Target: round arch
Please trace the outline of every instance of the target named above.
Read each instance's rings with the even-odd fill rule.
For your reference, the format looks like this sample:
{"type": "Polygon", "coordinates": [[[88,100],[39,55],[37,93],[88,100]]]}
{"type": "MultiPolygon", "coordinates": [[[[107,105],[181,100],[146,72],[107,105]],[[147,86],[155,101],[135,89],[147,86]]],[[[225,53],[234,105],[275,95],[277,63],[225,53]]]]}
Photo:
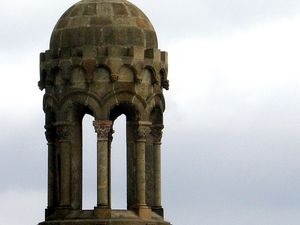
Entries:
{"type": "Polygon", "coordinates": [[[132,111],[136,111],[136,115],[138,115],[137,119],[141,120],[145,119],[146,112],[145,114],[146,103],[144,99],[132,92],[126,91],[120,91],[115,93],[111,93],[104,97],[102,110],[103,109],[102,113],[101,118],[105,119],[109,119],[111,115],[111,111],[117,106],[121,105],[125,105],[129,106],[129,109],[133,107],[135,109],[132,111]]]}
{"type": "Polygon", "coordinates": [[[82,111],[81,113],[83,114],[82,117],[86,114],[92,115],[95,119],[99,116],[99,112],[101,112],[101,103],[99,102],[98,101],[96,96],[90,93],[88,93],[81,91],[76,91],[64,96],[59,105],[59,113],[61,117],[60,119],[63,120],[65,119],[68,120],[70,111],[71,110],[69,109],[74,107],[82,111]]]}

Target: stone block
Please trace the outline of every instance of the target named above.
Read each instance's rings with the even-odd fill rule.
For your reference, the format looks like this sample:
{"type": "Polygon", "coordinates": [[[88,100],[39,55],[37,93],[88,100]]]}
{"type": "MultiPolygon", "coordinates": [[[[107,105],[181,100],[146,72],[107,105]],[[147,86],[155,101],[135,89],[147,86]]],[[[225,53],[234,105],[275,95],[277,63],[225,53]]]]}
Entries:
{"type": "Polygon", "coordinates": [[[96,15],[96,10],[97,4],[95,3],[89,3],[91,4],[87,4],[84,9],[83,14],[83,15],[87,16],[91,16],[96,15]]]}
{"type": "Polygon", "coordinates": [[[145,58],[149,58],[154,60],[155,61],[160,61],[160,55],[161,57],[160,52],[160,50],[158,49],[146,49],[145,52],[145,58]]]}
{"type": "Polygon", "coordinates": [[[112,47],[108,47],[107,50],[108,56],[118,57],[119,56],[127,56],[128,54],[128,48],[126,48],[118,46],[110,46],[112,47]]]}
{"type": "Polygon", "coordinates": [[[103,219],[107,219],[111,218],[111,211],[112,213],[111,209],[107,208],[95,208],[94,211],[94,215],[98,218],[103,219]]]}
{"type": "Polygon", "coordinates": [[[112,3],[113,11],[115,16],[124,16],[128,15],[128,13],[124,4],[116,3],[112,3]]]}
{"type": "Polygon", "coordinates": [[[137,59],[143,59],[144,57],[144,48],[142,47],[131,47],[129,50],[129,56],[134,58],[137,59]]]}
{"type": "Polygon", "coordinates": [[[152,217],[152,212],[151,208],[150,208],[146,206],[140,206],[134,210],[136,211],[136,212],[138,216],[142,219],[150,220],[152,217]]]}
{"type": "Polygon", "coordinates": [[[168,63],[168,53],[164,51],[162,52],[161,53],[161,59],[164,63],[168,63]]]}

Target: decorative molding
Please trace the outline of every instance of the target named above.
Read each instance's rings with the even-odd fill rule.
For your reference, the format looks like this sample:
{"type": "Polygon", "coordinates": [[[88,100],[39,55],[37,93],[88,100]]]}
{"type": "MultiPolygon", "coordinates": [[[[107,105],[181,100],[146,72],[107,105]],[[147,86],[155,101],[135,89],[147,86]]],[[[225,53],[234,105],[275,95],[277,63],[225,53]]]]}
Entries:
{"type": "Polygon", "coordinates": [[[117,74],[111,74],[111,81],[114,82],[118,81],[119,77],[117,74]]]}
{"type": "Polygon", "coordinates": [[[95,130],[96,133],[99,141],[104,140],[109,140],[109,138],[112,134],[112,121],[108,120],[95,120],[93,123],[95,130]]]}
{"type": "Polygon", "coordinates": [[[147,122],[139,122],[139,124],[137,126],[136,130],[135,137],[137,141],[146,141],[147,138],[151,131],[150,127],[151,123],[147,122]]]}
{"type": "Polygon", "coordinates": [[[56,127],[56,134],[59,141],[70,141],[71,139],[71,127],[72,123],[68,122],[58,122],[53,125],[56,127]]]}
{"type": "Polygon", "coordinates": [[[46,129],[45,134],[45,136],[47,140],[48,143],[53,143],[55,140],[56,135],[55,130],[53,126],[45,126],[45,131],[46,129]]]}
{"type": "Polygon", "coordinates": [[[161,144],[162,134],[163,134],[162,129],[165,127],[162,125],[154,125],[153,127],[152,125],[151,132],[153,139],[153,143],[157,144],[161,144]]]}
{"type": "Polygon", "coordinates": [[[111,129],[108,135],[108,139],[111,143],[113,140],[113,134],[116,132],[112,129],[111,129]]]}
{"type": "MultiPolygon", "coordinates": [[[[61,78],[63,82],[62,86],[68,86],[68,82],[70,81],[70,71],[75,67],[79,67],[85,70],[85,78],[87,83],[92,83],[95,69],[99,67],[99,65],[109,69],[111,82],[115,82],[118,81],[118,71],[123,66],[128,66],[134,71],[135,83],[139,84],[143,80],[139,76],[141,72],[141,60],[143,65],[147,65],[153,71],[152,84],[159,85],[159,80],[157,71],[163,70],[167,70],[168,64],[166,57],[165,58],[166,52],[162,52],[157,49],[140,49],[140,50],[129,48],[124,52],[124,48],[117,49],[116,46],[110,47],[101,47],[102,50],[95,46],[94,49],[94,55],[90,55],[79,48],[75,49],[62,49],[58,51],[53,50],[49,50],[44,53],[41,53],[40,62],[40,80],[38,84],[39,88],[42,90],[46,88],[46,86],[50,87],[55,86],[51,82],[47,84],[47,80],[53,80],[55,75],[52,71],[61,71],[61,78]],[[117,61],[115,56],[108,55],[106,54],[111,51],[117,51],[117,61]]],[[[163,85],[161,86],[167,89],[167,85],[163,85]]]]}
{"type": "Polygon", "coordinates": [[[71,130],[69,126],[66,125],[62,126],[63,125],[59,126],[56,129],[56,133],[59,140],[60,141],[67,141],[71,140],[71,130]]]}
{"type": "Polygon", "coordinates": [[[166,80],[162,81],[162,87],[167,90],[169,90],[169,80],[166,80]]]}

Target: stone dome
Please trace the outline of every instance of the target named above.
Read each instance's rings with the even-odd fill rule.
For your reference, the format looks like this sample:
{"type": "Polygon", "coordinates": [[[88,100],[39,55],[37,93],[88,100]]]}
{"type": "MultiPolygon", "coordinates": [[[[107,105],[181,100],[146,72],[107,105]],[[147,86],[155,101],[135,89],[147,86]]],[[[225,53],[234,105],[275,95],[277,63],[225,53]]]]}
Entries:
{"type": "Polygon", "coordinates": [[[50,49],[54,50],[68,48],[80,47],[89,45],[92,46],[118,46],[131,47],[133,46],[142,47],[146,49],[158,48],[156,33],[151,23],[145,14],[139,9],[131,3],[126,0],[82,0],[68,9],[62,16],[57,23],[52,34],[50,44],[50,49]]]}

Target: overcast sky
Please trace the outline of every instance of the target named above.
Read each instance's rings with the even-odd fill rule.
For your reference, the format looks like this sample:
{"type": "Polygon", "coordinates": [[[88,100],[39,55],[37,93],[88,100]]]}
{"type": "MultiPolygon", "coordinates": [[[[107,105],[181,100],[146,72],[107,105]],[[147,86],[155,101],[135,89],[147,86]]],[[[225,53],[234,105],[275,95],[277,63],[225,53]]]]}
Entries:
{"type": "MultiPolygon", "coordinates": [[[[170,90],[165,93],[167,104],[162,154],[163,172],[163,204],[167,219],[174,225],[283,225],[300,225],[300,62],[300,0],[170,0],[158,1],[134,0],[135,4],[147,14],[157,31],[160,48],[169,52],[169,70],[170,90]]],[[[47,149],[44,137],[42,103],[43,92],[39,91],[37,84],[39,77],[39,53],[48,49],[51,32],[56,22],[64,11],[77,1],[73,0],[22,0],[8,1],[0,0],[1,29],[0,42],[0,125],[0,225],[31,225],[43,221],[46,206],[47,168],[47,149]]],[[[92,208],[95,203],[95,145],[95,135],[91,126],[92,118],[84,117],[85,137],[85,181],[84,208],[92,208]]],[[[124,137],[116,134],[113,155],[113,206],[120,207],[125,206],[125,162],[124,137]]],[[[124,117],[117,120],[117,133],[124,133],[124,117]]]]}

